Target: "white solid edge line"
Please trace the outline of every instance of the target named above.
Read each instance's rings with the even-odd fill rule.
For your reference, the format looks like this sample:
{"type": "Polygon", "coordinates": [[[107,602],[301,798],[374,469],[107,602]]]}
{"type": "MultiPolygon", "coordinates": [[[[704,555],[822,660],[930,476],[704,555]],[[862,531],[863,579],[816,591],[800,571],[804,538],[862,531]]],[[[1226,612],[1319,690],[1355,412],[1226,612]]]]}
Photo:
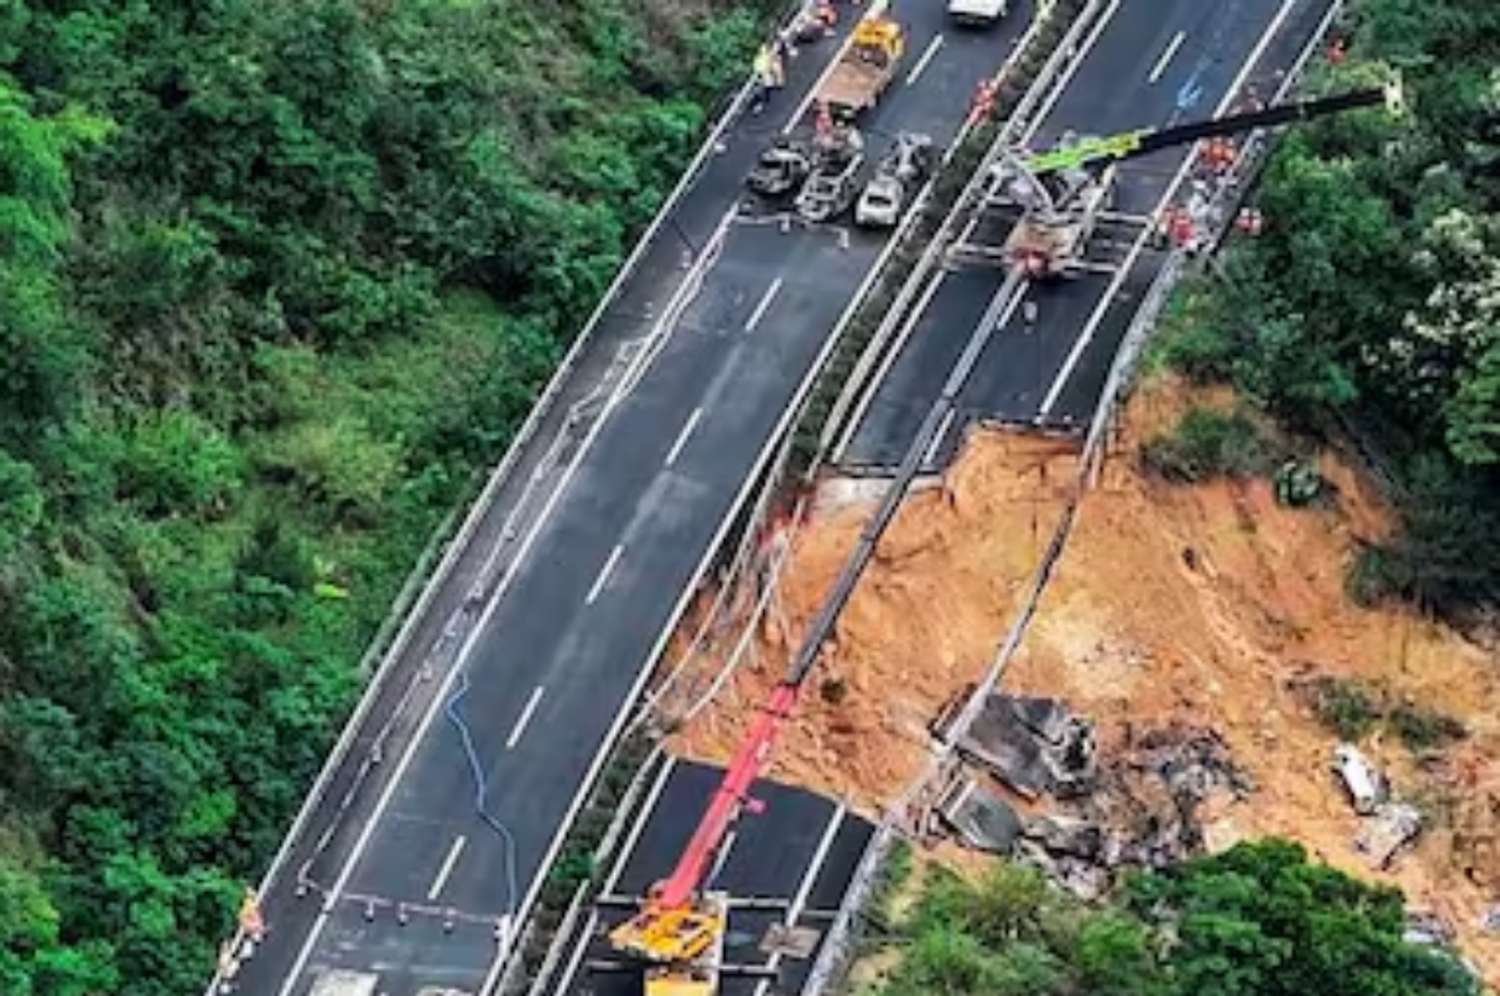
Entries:
{"type": "Polygon", "coordinates": [[[1123,0],[1113,0],[1109,7],[1103,12],[1088,36],[1080,45],[1070,64],[1062,73],[1052,91],[1038,108],[1033,116],[1033,123],[1023,135],[1022,144],[1030,141],[1050,115],[1067,90],[1079,70],[1086,61],[1088,55],[1097,44],[1123,0]]]}
{"type": "MultiPolygon", "coordinates": [[[[801,915],[846,816],[848,808],[839,802],[833,811],[795,894],[792,898],[783,922],[788,926],[793,926],[801,915]]],[[[754,996],[765,996],[770,984],[770,979],[764,979],[756,985],[754,996]]],[[[775,951],[769,958],[768,967],[773,970],[778,967],[783,956],[781,951],[775,951]]]]}
{"type": "Polygon", "coordinates": [[[601,568],[586,596],[585,603],[592,605],[601,593],[624,551],[624,544],[617,544],[612,550],[608,558],[601,568]]]}
{"type": "Polygon", "coordinates": [[[538,685],[533,691],[505,744],[506,751],[514,749],[519,742],[532,719],[545,692],[545,686],[538,685]]]}
{"type": "MultiPolygon", "coordinates": [[[[822,89],[837,67],[840,61],[852,45],[854,33],[852,26],[835,51],[822,72],[806,93],[782,129],[782,135],[790,135],[798,126],[822,89]]],[[[864,17],[870,16],[874,11],[865,12],[864,17]]],[[[852,22],[855,26],[864,18],[852,22]]]]}
{"type": "MultiPolygon", "coordinates": [[[[1137,239],[1111,281],[1053,381],[1038,411],[1038,420],[1045,420],[1050,414],[1081,358],[1094,337],[1117,292],[1129,275],[1149,239],[1152,230],[1148,227],[1137,239]]],[[[1244,62],[1215,109],[1212,117],[1217,118],[1229,107],[1275,37],[1298,0],[1283,0],[1282,6],[1244,62]]],[[[1190,148],[1181,165],[1151,213],[1154,218],[1172,198],[1194,164],[1193,148],[1190,148]]]]}
{"type": "Polygon", "coordinates": [[[744,326],[745,332],[753,332],[768,311],[776,296],[783,286],[784,278],[779,276],[773,280],[764,293],[744,326]]]}
{"type": "MultiPolygon", "coordinates": [[[[558,989],[557,993],[567,993],[572,991],[572,983],[578,972],[580,966],[589,947],[589,942],[595,934],[595,929],[599,919],[597,911],[591,908],[583,930],[580,934],[580,942],[575,945],[573,953],[567,964],[558,989]]],[[[489,991],[489,984],[479,990],[481,996],[489,991]]],[[[502,965],[503,961],[497,959],[496,965],[502,965]]]]}
{"type": "Polygon", "coordinates": [[[676,757],[669,755],[642,804],[640,812],[642,817],[635,821],[625,839],[619,856],[601,888],[601,895],[611,895],[630,859],[649,819],[678,761],[676,757]]]}
{"type": "Polygon", "coordinates": [[[835,447],[836,463],[853,443],[859,429],[879,392],[879,388],[904,350],[916,327],[947,276],[947,271],[940,269],[924,290],[900,328],[894,341],[877,369],[871,382],[871,389],[862,392],[848,420],[839,445],[835,447]]]}
{"type": "MultiPolygon", "coordinates": [[[[738,121],[755,83],[754,75],[747,76],[697,150],[647,229],[641,234],[555,371],[462,523],[421,593],[378,664],[335,746],[325,762],[260,883],[257,894],[265,897],[279,882],[281,869],[317,805],[317,799],[344,760],[381,688],[383,662],[401,647],[403,651],[421,618],[428,612],[436,589],[443,582],[511,472],[566,381],[573,374],[576,361],[593,337],[593,332],[658,234],[664,220],[676,211],[685,193],[696,183],[706,162],[718,152],[723,135],[738,121]]],[[[221,979],[218,970],[206,986],[204,996],[214,993],[221,979]]]]}
{"type": "MultiPolygon", "coordinates": [[[[641,692],[653,673],[655,663],[674,634],[678,622],[696,594],[697,585],[758,481],[763,469],[789,427],[841,336],[829,334],[777,424],[768,437],[692,576],[685,586],[656,643],[641,664],[635,683],[593,761],[544,855],[525,899],[516,913],[516,921],[523,923],[544,883],[545,869],[549,868],[560,850],[577,812],[582,806],[600,770],[607,761],[619,733],[628,719],[641,692]]],[[[838,332],[846,326],[896,247],[897,239],[887,241],[832,328],[838,332]]],[[[481,989],[475,996],[489,996],[489,989],[481,989]]],[[[509,952],[501,952],[496,959],[505,960],[509,952]]]]}
{"type": "Polygon", "coordinates": [[[1179,30],[1174,36],[1152,69],[1148,77],[1148,83],[1156,83],[1161,77],[1174,56],[1185,40],[1186,36],[1186,30],[1179,30]]]}
{"type": "MultiPolygon", "coordinates": [[[[909,318],[870,383],[870,389],[862,391],[854,406],[839,440],[833,448],[833,462],[841,463],[879,393],[879,388],[908,343],[911,335],[947,275],[947,271],[940,269],[911,311],[909,318]]],[[[1022,145],[1030,141],[1046,121],[1091,50],[1097,43],[1123,0],[1114,0],[1103,12],[1067,68],[1061,73],[1020,138],[1022,145]]],[[[956,240],[960,244],[966,241],[980,224],[982,211],[975,211],[956,240]]],[[[1023,46],[1019,46],[1002,65],[1002,70],[1009,66],[1023,46]]]]}
{"type": "Polygon", "coordinates": [[[466,838],[463,834],[455,838],[440,867],[426,895],[428,901],[434,901],[442,890],[466,844],[466,838]]]}
{"type": "Polygon", "coordinates": [[[697,423],[703,414],[703,410],[701,406],[694,410],[680,432],[664,461],[666,467],[672,467],[680,455],[697,423]]]}
{"type": "Polygon", "coordinates": [[[931,41],[922,55],[910,71],[905,80],[905,85],[910,86],[914,84],[935,57],[945,40],[943,34],[937,34],[931,41]]]}
{"type": "MultiPolygon", "coordinates": [[[[332,887],[326,895],[323,908],[314,922],[279,991],[279,996],[291,996],[326,924],[333,905],[348,883],[387,807],[432,723],[446,702],[451,689],[514,580],[522,574],[520,568],[568,486],[616,409],[626,383],[622,383],[608,399],[517,550],[509,572],[504,575],[473,629],[466,638],[455,660],[405,748],[332,887]]],[[[677,297],[691,289],[700,276],[697,265],[685,275],[663,315],[663,320],[672,319],[671,326],[662,327],[661,321],[653,334],[669,334],[676,324],[674,303],[677,297]]],[[[725,228],[737,209],[731,206],[721,227],[725,228]]],[[[713,259],[713,255],[704,255],[699,262],[713,259]]]]}

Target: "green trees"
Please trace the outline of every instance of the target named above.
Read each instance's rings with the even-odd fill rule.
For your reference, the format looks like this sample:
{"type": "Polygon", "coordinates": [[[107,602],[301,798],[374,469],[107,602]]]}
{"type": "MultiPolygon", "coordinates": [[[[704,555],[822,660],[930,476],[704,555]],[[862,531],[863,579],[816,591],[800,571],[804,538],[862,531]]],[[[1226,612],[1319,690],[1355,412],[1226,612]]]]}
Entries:
{"type": "Polygon", "coordinates": [[[1367,600],[1396,596],[1459,612],[1500,596],[1500,519],[1490,512],[1500,491],[1500,341],[1494,303],[1500,288],[1500,229],[1493,219],[1500,200],[1493,164],[1500,159],[1500,94],[1491,69],[1500,50],[1500,11],[1451,0],[1372,0],[1359,6],[1350,65],[1322,71],[1324,85],[1345,86],[1374,79],[1376,62],[1400,68],[1415,112],[1405,127],[1392,128],[1376,113],[1353,114],[1292,130],[1283,140],[1261,181],[1260,202],[1269,222],[1264,235],[1232,259],[1226,283],[1196,303],[1175,340],[1163,344],[1163,357],[1194,377],[1232,377],[1247,394],[1299,429],[1326,430],[1332,416],[1355,423],[1381,449],[1408,491],[1402,501],[1405,530],[1388,547],[1372,548],[1356,569],[1352,585],[1367,600]]]}
{"type": "Polygon", "coordinates": [[[1010,996],[1070,996],[1079,992],[1112,996],[1193,996],[1206,992],[1234,996],[1299,996],[1311,992],[1340,996],[1468,996],[1479,991],[1476,982],[1454,958],[1403,942],[1401,896],[1392,890],[1360,883],[1326,866],[1308,863],[1303,849],[1284,840],[1243,844],[1218,856],[1196,860],[1168,872],[1141,875],[1129,880],[1108,906],[1090,909],[1054,890],[1031,868],[1000,865],[974,886],[939,872],[903,926],[907,935],[899,964],[882,989],[883,996],[1010,996]]]}
{"type": "Polygon", "coordinates": [[[756,11],[611,0],[572,6],[480,0],[228,2],[0,0],[0,991],[14,996],[178,996],[204,985],[244,884],[261,872],[357,690],[353,666],[426,538],[477,469],[492,462],[689,153],[718,86],[744,72],[760,19],[756,11]]]}

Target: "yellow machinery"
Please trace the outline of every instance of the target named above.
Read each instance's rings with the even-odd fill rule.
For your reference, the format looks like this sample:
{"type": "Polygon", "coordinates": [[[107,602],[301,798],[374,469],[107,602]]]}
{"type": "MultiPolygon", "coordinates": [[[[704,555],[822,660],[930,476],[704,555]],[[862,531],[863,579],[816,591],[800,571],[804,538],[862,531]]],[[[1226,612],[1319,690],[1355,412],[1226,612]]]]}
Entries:
{"type": "Polygon", "coordinates": [[[905,31],[899,23],[885,14],[867,16],[854,28],[850,42],[815,96],[814,100],[843,117],[853,117],[875,105],[894,77],[905,48],[905,31]]]}

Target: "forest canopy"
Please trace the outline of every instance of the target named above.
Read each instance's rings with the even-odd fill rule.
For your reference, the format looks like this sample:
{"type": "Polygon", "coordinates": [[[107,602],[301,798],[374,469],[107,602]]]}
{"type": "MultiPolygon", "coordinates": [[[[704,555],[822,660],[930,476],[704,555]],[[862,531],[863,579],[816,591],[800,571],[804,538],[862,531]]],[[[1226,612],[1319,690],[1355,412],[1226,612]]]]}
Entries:
{"type": "Polygon", "coordinates": [[[1363,0],[1352,23],[1346,62],[1317,67],[1313,85],[1330,91],[1375,82],[1399,71],[1412,111],[1397,129],[1378,111],[1337,117],[1286,131],[1256,192],[1267,223],[1263,235],[1229,255],[1224,274],[1191,300],[1188,314],[1160,344],[1163,359],[1196,379],[1232,381],[1251,399],[1295,429],[1353,440],[1393,484],[1403,523],[1397,537],[1368,547],[1350,572],[1351,592],[1364,601],[1398,597],[1460,618],[1483,618],[1500,596],[1500,216],[1500,7],[1451,0],[1363,0]]]}
{"type": "Polygon", "coordinates": [[[764,19],[754,5],[644,3],[530,4],[504,0],[214,0],[0,0],[0,795],[0,991],[9,996],[181,996],[204,986],[244,884],[258,879],[357,692],[356,663],[425,542],[480,469],[497,458],[543,381],[697,144],[714,101],[743,75],[764,19]]]}

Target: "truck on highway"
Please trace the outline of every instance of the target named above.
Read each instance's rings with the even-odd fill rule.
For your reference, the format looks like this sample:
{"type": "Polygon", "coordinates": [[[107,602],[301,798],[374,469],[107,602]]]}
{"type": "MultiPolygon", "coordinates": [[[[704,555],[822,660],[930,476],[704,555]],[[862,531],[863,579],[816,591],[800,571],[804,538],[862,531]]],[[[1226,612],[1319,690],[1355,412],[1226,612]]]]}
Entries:
{"type": "Polygon", "coordinates": [[[960,25],[979,27],[986,27],[994,24],[1009,14],[1009,0],[949,0],[948,11],[951,18],[960,25]]]}
{"type": "Polygon", "coordinates": [[[826,106],[830,112],[844,118],[852,118],[873,107],[894,78],[905,47],[905,31],[900,25],[886,14],[868,16],[856,26],[850,42],[816,93],[813,100],[826,106]]]}

